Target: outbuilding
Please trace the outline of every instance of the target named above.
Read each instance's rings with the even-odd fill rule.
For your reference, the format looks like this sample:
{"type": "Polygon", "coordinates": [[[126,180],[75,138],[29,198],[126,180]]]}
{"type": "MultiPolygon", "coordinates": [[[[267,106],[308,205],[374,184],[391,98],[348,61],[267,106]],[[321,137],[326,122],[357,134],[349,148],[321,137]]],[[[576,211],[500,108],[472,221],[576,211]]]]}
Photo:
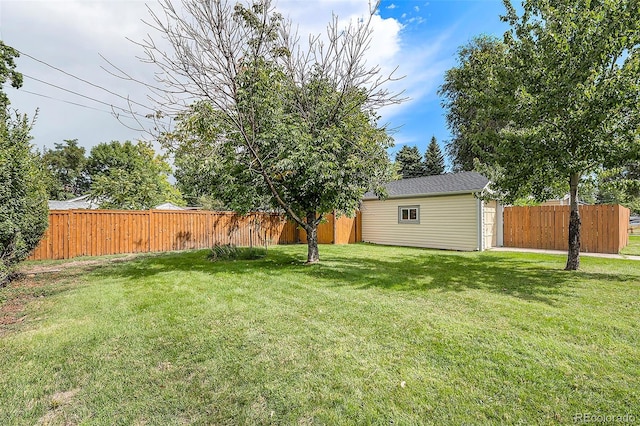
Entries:
{"type": "Polygon", "coordinates": [[[361,206],[362,222],[362,240],[366,242],[388,245],[408,246],[465,251],[479,251],[502,244],[501,206],[494,201],[484,201],[479,196],[487,189],[489,180],[481,174],[474,172],[462,172],[431,176],[405,179],[389,182],[386,186],[387,198],[381,201],[372,193],[366,193],[361,206]]]}

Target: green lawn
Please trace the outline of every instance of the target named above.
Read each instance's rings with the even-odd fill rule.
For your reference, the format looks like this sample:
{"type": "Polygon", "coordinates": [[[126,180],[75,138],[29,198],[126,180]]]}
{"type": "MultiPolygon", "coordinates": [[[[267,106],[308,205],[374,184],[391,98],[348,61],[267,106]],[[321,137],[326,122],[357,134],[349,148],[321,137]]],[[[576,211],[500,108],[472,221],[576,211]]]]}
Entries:
{"type": "Polygon", "coordinates": [[[629,244],[623,249],[622,249],[620,253],[626,255],[633,255],[640,256],[640,235],[633,235],[629,236],[629,244]]]}
{"type": "Polygon", "coordinates": [[[0,327],[0,424],[124,424],[128,425],[211,424],[571,424],[575,414],[640,416],[640,265],[634,261],[582,257],[581,272],[563,272],[565,257],[503,252],[463,253],[363,245],[321,246],[322,264],[304,267],[306,246],[275,246],[263,260],[210,263],[204,251],[147,256],[125,263],[71,269],[51,275],[42,274],[0,290],[5,318],[18,319],[0,327]]]}

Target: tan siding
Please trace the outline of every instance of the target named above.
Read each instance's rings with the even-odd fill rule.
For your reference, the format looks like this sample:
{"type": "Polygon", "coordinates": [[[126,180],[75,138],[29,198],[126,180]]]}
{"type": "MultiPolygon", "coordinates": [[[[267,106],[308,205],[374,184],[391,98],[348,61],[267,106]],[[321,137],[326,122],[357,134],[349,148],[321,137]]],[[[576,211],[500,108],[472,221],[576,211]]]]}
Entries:
{"type": "Polygon", "coordinates": [[[494,201],[489,201],[484,203],[483,213],[484,217],[483,221],[484,223],[484,249],[495,247],[497,244],[497,219],[496,215],[497,211],[497,203],[494,201]]]}
{"type": "Polygon", "coordinates": [[[381,244],[422,247],[469,251],[478,249],[478,228],[477,199],[471,194],[415,198],[378,200],[364,201],[362,209],[362,237],[363,241],[381,244]],[[420,205],[420,224],[398,224],[398,206],[409,206],[420,205]]]}

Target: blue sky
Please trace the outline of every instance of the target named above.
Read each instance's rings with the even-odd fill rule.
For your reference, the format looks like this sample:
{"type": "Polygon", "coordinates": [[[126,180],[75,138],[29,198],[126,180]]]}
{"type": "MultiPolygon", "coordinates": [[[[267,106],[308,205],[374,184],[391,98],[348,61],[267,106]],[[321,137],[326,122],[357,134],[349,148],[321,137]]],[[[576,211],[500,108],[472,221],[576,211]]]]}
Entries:
{"type": "Polygon", "coordinates": [[[441,99],[437,93],[438,88],[443,82],[445,71],[456,65],[456,55],[459,47],[467,43],[475,36],[482,34],[491,34],[501,37],[508,27],[498,17],[505,11],[501,1],[483,0],[439,0],[421,1],[417,0],[393,1],[386,0],[381,3],[380,14],[382,18],[394,18],[402,24],[401,37],[403,49],[407,49],[411,46],[419,46],[423,50],[434,49],[431,62],[422,62],[423,66],[433,69],[433,79],[428,84],[428,88],[422,97],[411,102],[409,108],[403,108],[400,113],[392,117],[392,124],[400,127],[395,136],[396,142],[395,152],[404,145],[417,145],[423,153],[432,136],[435,136],[443,148],[450,135],[441,105],[441,99]]]}
{"type": "MultiPolygon", "coordinates": [[[[142,79],[152,79],[154,69],[139,62],[140,49],[127,39],[141,40],[149,30],[142,22],[148,15],[145,2],[137,0],[1,0],[0,5],[0,39],[26,54],[18,59],[18,70],[25,74],[24,87],[18,91],[5,87],[14,108],[31,115],[38,109],[38,118],[32,133],[37,148],[53,148],[55,142],[76,138],[87,150],[101,142],[144,138],[145,134],[135,130],[139,126],[119,110],[127,108],[127,98],[144,105],[148,100],[143,87],[115,78],[103,69],[109,67],[102,57],[142,79]]],[[[399,66],[398,74],[407,76],[392,87],[396,90],[404,90],[410,100],[399,106],[388,107],[380,111],[383,122],[395,129],[396,146],[389,151],[392,155],[403,145],[417,145],[423,153],[433,134],[442,145],[450,137],[437,91],[443,80],[444,72],[455,65],[457,48],[481,33],[502,36],[507,27],[498,18],[504,10],[501,0],[383,0],[374,23],[374,39],[369,59],[381,64],[384,72],[399,66]]],[[[334,12],[344,21],[361,18],[368,11],[368,0],[276,0],[277,8],[299,26],[299,34],[321,33],[334,12]]]]}

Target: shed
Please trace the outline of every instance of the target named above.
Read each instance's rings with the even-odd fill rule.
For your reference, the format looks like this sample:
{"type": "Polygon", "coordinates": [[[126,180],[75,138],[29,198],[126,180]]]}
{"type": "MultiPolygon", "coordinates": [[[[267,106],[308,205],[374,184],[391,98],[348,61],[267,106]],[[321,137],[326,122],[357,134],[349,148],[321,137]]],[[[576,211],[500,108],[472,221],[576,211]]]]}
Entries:
{"type": "Polygon", "coordinates": [[[154,209],[159,210],[184,210],[186,209],[182,207],[174,204],[170,202],[165,202],[154,207],[154,209]]]}
{"type": "Polygon", "coordinates": [[[98,204],[91,199],[89,195],[84,195],[68,200],[61,201],[59,200],[48,200],[48,206],[49,210],[61,210],[84,209],[98,209],[98,204]]]}
{"type": "Polygon", "coordinates": [[[388,197],[382,201],[371,192],[364,195],[361,209],[362,217],[362,241],[388,245],[408,246],[467,251],[479,251],[501,244],[501,207],[494,201],[485,202],[477,196],[488,188],[489,179],[474,171],[406,179],[389,182],[386,187],[388,197]]]}

